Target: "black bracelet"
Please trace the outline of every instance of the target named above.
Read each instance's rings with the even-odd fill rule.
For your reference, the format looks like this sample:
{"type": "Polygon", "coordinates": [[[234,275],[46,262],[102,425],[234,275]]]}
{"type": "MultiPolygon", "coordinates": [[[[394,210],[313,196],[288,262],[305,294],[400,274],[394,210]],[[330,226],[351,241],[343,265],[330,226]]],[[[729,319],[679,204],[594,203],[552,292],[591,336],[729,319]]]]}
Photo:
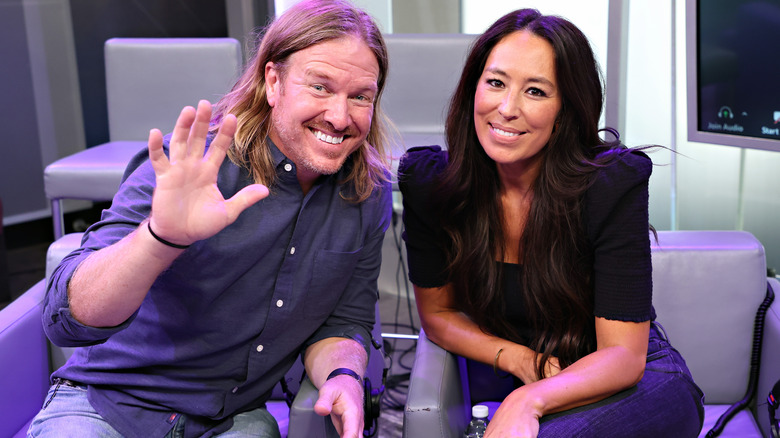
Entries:
{"type": "Polygon", "coordinates": [[[149,221],[148,223],[147,221],[147,226],[150,233],[156,240],[165,245],[173,248],[180,249],[185,249],[189,247],[191,245],[181,245],[170,242],[160,237],[154,233],[152,229],[149,221]]]}
{"type": "Polygon", "coordinates": [[[329,375],[326,380],[329,380],[337,376],[342,375],[348,375],[354,378],[359,382],[362,381],[361,377],[354,371],[348,368],[337,368],[332,371],[329,375]]]}

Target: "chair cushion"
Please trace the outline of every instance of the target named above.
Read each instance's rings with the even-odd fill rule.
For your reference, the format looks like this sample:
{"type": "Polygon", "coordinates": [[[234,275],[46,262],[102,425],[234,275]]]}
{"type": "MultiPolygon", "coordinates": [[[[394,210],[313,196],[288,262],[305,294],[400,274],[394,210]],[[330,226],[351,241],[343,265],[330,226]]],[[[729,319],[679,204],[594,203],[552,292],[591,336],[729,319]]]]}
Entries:
{"type": "Polygon", "coordinates": [[[12,438],[26,438],[27,434],[26,433],[30,426],[32,422],[32,417],[18,432],[11,437],[12,438]]]}
{"type": "MultiPolygon", "coordinates": [[[[763,436],[750,410],[743,409],[734,416],[727,424],[723,431],[718,437],[723,438],[740,438],[761,437],[763,436]]],[[[705,418],[703,427],[699,437],[704,438],[709,430],[714,426],[718,419],[731,405],[705,405],[705,418]]]]}
{"type": "Polygon", "coordinates": [[[0,311],[0,389],[0,436],[12,436],[21,429],[26,430],[25,424],[39,411],[48,388],[49,362],[45,336],[41,322],[41,304],[45,291],[44,282],[41,280],[18,298],[0,311]]]}
{"type": "Polygon", "coordinates": [[[83,233],[69,233],[58,239],[49,246],[46,256],[46,263],[45,278],[48,282],[51,274],[63,258],[71,252],[80,247],[83,233]]]}
{"type": "Polygon", "coordinates": [[[44,173],[45,190],[48,199],[57,199],[61,198],[95,200],[111,200],[117,191],[126,167],[132,157],[148,144],[144,141],[114,141],[89,148],[56,161],[46,167],[44,173]]]}

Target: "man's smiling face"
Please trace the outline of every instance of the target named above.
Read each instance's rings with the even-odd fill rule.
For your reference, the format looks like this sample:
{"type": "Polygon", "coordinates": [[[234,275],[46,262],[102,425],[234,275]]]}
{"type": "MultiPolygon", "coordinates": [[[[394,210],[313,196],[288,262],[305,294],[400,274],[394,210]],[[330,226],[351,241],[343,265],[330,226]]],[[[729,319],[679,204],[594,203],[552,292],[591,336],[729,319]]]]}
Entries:
{"type": "Polygon", "coordinates": [[[317,44],[290,55],[283,68],[270,62],[265,68],[267,99],[272,108],[270,137],[281,151],[296,164],[299,179],[305,187],[322,174],[333,174],[339,170],[348,156],[363,144],[369,132],[373,115],[379,69],[376,58],[366,43],[356,37],[348,36],[317,44]]]}

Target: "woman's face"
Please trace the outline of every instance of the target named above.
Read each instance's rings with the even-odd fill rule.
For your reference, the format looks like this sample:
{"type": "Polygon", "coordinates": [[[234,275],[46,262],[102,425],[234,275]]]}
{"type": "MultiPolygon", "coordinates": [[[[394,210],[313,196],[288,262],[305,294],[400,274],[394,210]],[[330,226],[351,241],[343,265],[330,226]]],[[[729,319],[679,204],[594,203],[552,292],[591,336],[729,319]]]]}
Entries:
{"type": "Polygon", "coordinates": [[[487,155],[496,162],[500,169],[526,169],[538,163],[539,153],[548,143],[561,107],[561,97],[557,86],[553,47],[549,42],[527,31],[518,31],[503,38],[491,51],[479,80],[475,94],[474,117],[477,136],[487,155]]]}

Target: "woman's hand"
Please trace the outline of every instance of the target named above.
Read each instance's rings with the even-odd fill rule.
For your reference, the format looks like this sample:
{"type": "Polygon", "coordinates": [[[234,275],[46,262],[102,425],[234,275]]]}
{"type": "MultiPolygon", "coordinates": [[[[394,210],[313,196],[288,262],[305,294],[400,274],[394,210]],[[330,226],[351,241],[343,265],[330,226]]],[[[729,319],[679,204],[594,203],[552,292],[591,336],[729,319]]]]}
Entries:
{"type": "Polygon", "coordinates": [[[210,237],[235,221],[241,212],[268,195],[268,190],[264,185],[253,184],[246,187],[226,201],[217,187],[217,175],[236,130],[236,118],[232,115],[226,116],[208,150],[204,153],[211,115],[211,104],[204,100],[199,102],[198,108],[186,107],[182,110],[171,135],[169,159],[163,152],[163,138],[161,132],[155,129],[150,132],[148,145],[150,159],[156,175],[156,186],[152,201],[151,227],[157,235],[170,242],[185,245],[210,237]]]}
{"type": "Polygon", "coordinates": [[[532,398],[529,391],[525,391],[525,387],[520,387],[508,395],[501,404],[488,425],[484,438],[499,438],[510,437],[533,438],[537,437],[539,430],[539,420],[542,415],[542,411],[541,402],[532,398]]]}
{"type": "Polygon", "coordinates": [[[552,377],[558,374],[561,370],[558,359],[557,357],[551,356],[548,360],[544,368],[544,378],[552,377]]]}
{"type": "MultiPolygon", "coordinates": [[[[536,373],[536,365],[541,359],[541,354],[537,357],[531,350],[526,347],[515,344],[503,351],[496,363],[497,367],[510,373],[526,384],[532,383],[539,380],[536,373]],[[536,357],[536,361],[532,360],[536,357]]],[[[557,357],[550,356],[547,361],[544,368],[544,378],[552,377],[560,373],[561,369],[557,357]]]]}

